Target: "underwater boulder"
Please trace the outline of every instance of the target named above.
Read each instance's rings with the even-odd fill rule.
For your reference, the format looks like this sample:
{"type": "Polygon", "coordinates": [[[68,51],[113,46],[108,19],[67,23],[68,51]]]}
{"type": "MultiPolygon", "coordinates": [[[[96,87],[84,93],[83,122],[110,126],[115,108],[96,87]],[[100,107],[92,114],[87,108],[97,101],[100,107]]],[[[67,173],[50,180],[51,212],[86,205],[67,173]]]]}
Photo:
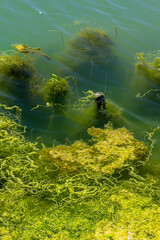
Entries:
{"type": "Polygon", "coordinates": [[[148,154],[148,150],[145,144],[135,139],[133,135],[125,128],[114,129],[106,126],[106,128],[102,129],[93,127],[88,129],[89,136],[92,136],[95,143],[91,146],[83,141],[77,141],[70,146],[62,145],[57,146],[53,148],[46,148],[42,150],[43,159],[53,162],[61,172],[65,172],[70,173],[77,171],[85,171],[99,173],[103,173],[111,175],[117,171],[121,170],[126,167],[139,162],[144,161],[148,154]]]}

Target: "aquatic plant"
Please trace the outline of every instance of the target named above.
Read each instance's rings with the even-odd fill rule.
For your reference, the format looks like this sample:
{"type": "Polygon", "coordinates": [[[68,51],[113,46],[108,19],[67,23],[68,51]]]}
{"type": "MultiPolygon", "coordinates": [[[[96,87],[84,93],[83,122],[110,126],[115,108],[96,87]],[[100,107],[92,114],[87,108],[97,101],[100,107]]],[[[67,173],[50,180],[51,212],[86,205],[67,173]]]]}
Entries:
{"type": "Polygon", "coordinates": [[[47,103],[51,104],[55,104],[60,103],[58,104],[63,104],[66,98],[69,93],[69,87],[68,83],[65,79],[55,75],[56,74],[52,74],[52,78],[48,80],[45,86],[44,87],[44,98],[47,103]]]}
{"type": "Polygon", "coordinates": [[[114,127],[119,127],[126,126],[127,122],[123,116],[122,109],[109,99],[105,99],[105,103],[104,101],[103,104],[98,110],[97,105],[95,98],[95,94],[93,91],[89,90],[87,92],[83,92],[84,96],[78,99],[78,101],[73,104],[73,105],[69,107],[65,114],[67,117],[72,119],[82,125],[85,125],[89,127],[92,126],[100,126],[102,127],[109,122],[112,122],[114,127]]]}
{"type": "Polygon", "coordinates": [[[0,73],[13,79],[15,79],[25,83],[30,81],[34,76],[35,74],[35,70],[33,66],[30,61],[26,61],[28,60],[22,58],[17,54],[14,53],[10,54],[2,53],[4,54],[0,55],[0,73]]]}
{"type": "Polygon", "coordinates": [[[135,139],[132,134],[128,132],[125,128],[115,129],[111,128],[106,126],[106,129],[102,129],[93,127],[88,129],[88,132],[93,138],[96,143],[91,146],[82,141],[78,141],[74,143],[70,146],[61,145],[57,146],[52,149],[43,149],[42,154],[44,159],[51,159],[49,160],[58,167],[61,172],[73,172],[77,171],[81,169],[92,172],[103,173],[111,175],[117,171],[122,169],[126,166],[134,164],[137,162],[145,160],[148,152],[147,147],[141,142],[135,139]]]}
{"type": "Polygon", "coordinates": [[[78,141],[69,146],[57,146],[53,148],[47,148],[38,144],[27,141],[24,136],[26,129],[14,121],[18,118],[11,115],[7,108],[8,114],[1,111],[0,118],[0,189],[0,238],[3,240],[13,240],[17,239],[28,240],[51,239],[62,240],[66,239],[71,240],[77,239],[84,240],[123,239],[129,237],[129,235],[138,240],[144,239],[148,240],[153,239],[158,239],[160,236],[159,228],[160,218],[159,210],[160,202],[160,196],[159,183],[151,176],[143,177],[139,175],[134,167],[144,162],[148,152],[147,148],[145,144],[135,139],[125,128],[115,129],[110,125],[103,129],[93,127],[88,129],[88,133],[93,137],[92,144],[86,143],[83,141],[78,141]],[[124,179],[118,175],[111,175],[117,171],[123,175],[122,169],[128,169],[130,177],[126,175],[124,179]]]}
{"type": "Polygon", "coordinates": [[[50,57],[46,54],[41,51],[40,47],[36,47],[34,48],[27,45],[21,44],[16,44],[12,46],[14,47],[13,48],[17,51],[21,53],[29,54],[38,55],[42,56],[49,60],[53,61],[51,57],[50,57]]]}
{"type": "Polygon", "coordinates": [[[97,80],[103,79],[102,80],[106,79],[106,71],[108,75],[112,72],[112,68],[114,65],[114,70],[117,63],[117,57],[115,53],[115,46],[111,39],[106,31],[100,28],[89,27],[85,27],[80,31],[70,39],[66,45],[66,51],[64,55],[59,58],[63,63],[66,66],[72,71],[76,72],[76,74],[79,74],[90,80],[97,80]]]}
{"type": "MultiPolygon", "coordinates": [[[[4,95],[5,96],[9,96],[8,100],[8,104],[11,105],[18,104],[13,102],[17,100],[21,99],[25,100],[30,98],[31,100],[31,96],[36,95],[38,94],[39,84],[40,80],[41,80],[34,67],[32,61],[28,57],[28,59],[20,57],[20,55],[14,52],[10,54],[4,53],[0,56],[0,87],[4,95]],[[27,94],[29,93],[30,95],[27,94]]],[[[5,97],[1,96],[1,101],[6,101],[5,97]]]]}
{"type": "Polygon", "coordinates": [[[113,58],[113,54],[111,49],[114,45],[114,44],[108,35],[106,31],[99,29],[89,27],[85,27],[82,31],[78,33],[76,37],[72,40],[70,42],[71,49],[72,53],[73,54],[77,55],[83,58],[85,58],[85,57],[91,61],[101,61],[99,60],[105,58],[105,60],[109,61],[113,58]]]}
{"type": "Polygon", "coordinates": [[[152,202],[151,198],[144,196],[143,197],[138,194],[136,194],[131,191],[125,189],[121,189],[120,191],[110,197],[111,202],[110,211],[116,213],[112,220],[103,220],[98,223],[95,229],[94,233],[90,234],[83,239],[88,240],[99,240],[104,239],[108,240],[113,239],[117,240],[130,239],[134,240],[134,239],[138,240],[145,239],[156,239],[160,238],[160,231],[159,227],[160,221],[160,208],[157,204],[152,202]]]}
{"type": "Polygon", "coordinates": [[[159,85],[160,83],[160,62],[159,53],[158,51],[156,55],[155,51],[154,54],[152,53],[149,54],[139,53],[136,54],[136,59],[137,57],[138,63],[136,65],[137,74],[140,74],[150,81],[152,84],[159,85]]]}

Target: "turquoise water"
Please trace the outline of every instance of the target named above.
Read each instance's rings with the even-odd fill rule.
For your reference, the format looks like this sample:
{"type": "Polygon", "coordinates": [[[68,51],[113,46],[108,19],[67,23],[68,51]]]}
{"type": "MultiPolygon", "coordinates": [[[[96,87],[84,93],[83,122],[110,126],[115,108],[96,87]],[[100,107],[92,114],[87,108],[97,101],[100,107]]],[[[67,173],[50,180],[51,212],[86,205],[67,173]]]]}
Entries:
{"type": "MultiPolygon", "coordinates": [[[[146,92],[141,84],[133,87],[133,82],[136,52],[151,52],[160,48],[159,35],[159,24],[160,2],[156,0],[138,1],[121,1],[116,0],[72,1],[65,0],[55,1],[48,0],[44,1],[40,0],[20,0],[10,1],[1,1],[0,12],[1,30],[0,41],[1,51],[4,51],[13,49],[11,45],[19,43],[26,44],[33,47],[40,47],[42,51],[50,56],[54,62],[42,57],[37,57],[35,64],[37,71],[42,75],[44,79],[49,79],[52,73],[70,75],[77,77],[77,84],[71,83],[72,91],[77,92],[77,98],[83,95],[82,92],[88,90],[105,92],[105,96],[108,97],[121,107],[129,123],[129,130],[133,131],[136,137],[145,141],[145,131],[151,131],[155,127],[159,125],[160,120],[159,111],[159,100],[154,101],[154,99],[149,100],[145,98],[137,99],[136,96],[137,92],[146,92]],[[71,39],[86,25],[106,30],[116,46],[115,49],[119,64],[114,66],[109,71],[109,77],[105,75],[101,68],[91,76],[92,65],[84,67],[77,71],[71,67],[69,69],[61,59],[67,57],[67,42],[71,39]]],[[[40,135],[47,145],[52,145],[55,140],[62,144],[67,140],[72,141],[83,137],[88,126],[83,125],[60,113],[42,109],[31,111],[32,107],[44,103],[36,99],[32,99],[30,104],[22,98],[17,98],[16,95],[6,95],[2,90],[0,94],[3,100],[10,105],[14,104],[19,105],[22,109],[22,124],[27,126],[30,137],[34,139],[40,135]]],[[[159,157],[159,152],[158,150],[159,140],[156,135],[157,141],[152,159],[152,162],[158,163],[159,157]]]]}

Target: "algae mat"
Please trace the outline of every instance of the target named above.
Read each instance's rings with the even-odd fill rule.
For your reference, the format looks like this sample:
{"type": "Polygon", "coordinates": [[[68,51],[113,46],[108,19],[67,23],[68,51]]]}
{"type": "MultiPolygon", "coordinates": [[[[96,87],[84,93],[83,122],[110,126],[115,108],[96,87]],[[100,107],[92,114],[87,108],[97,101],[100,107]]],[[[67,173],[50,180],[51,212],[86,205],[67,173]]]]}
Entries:
{"type": "Polygon", "coordinates": [[[89,143],[81,142],[76,142],[70,146],[57,146],[52,149],[38,146],[38,143],[32,143],[25,140],[24,135],[24,128],[13,119],[1,114],[0,121],[0,137],[1,145],[0,154],[1,158],[0,187],[0,202],[1,206],[0,215],[0,236],[2,240],[10,239],[64,239],[68,240],[73,239],[130,239],[158,239],[160,236],[159,226],[160,222],[159,191],[156,180],[151,176],[144,178],[140,177],[136,169],[137,166],[144,163],[148,155],[147,147],[142,143],[135,139],[131,133],[124,129],[118,129],[114,130],[110,125],[105,129],[91,128],[87,130],[93,137],[93,141],[89,143]],[[110,147],[110,154],[108,155],[104,148],[105,144],[112,144],[113,148],[110,147]],[[124,168],[129,170],[126,179],[120,177],[123,173],[124,168]],[[113,159],[116,155],[118,162],[118,166],[111,168],[115,164],[113,159]],[[127,152],[126,158],[123,157],[121,152],[127,152]],[[98,166],[98,161],[106,167],[98,166]],[[76,147],[80,143],[79,152],[76,147]],[[75,158],[79,154],[82,158],[75,158]],[[97,154],[94,160],[95,150],[97,154]],[[119,154],[115,155],[114,150],[119,154]],[[85,159],[84,163],[81,159],[85,159]],[[108,172],[106,170],[109,165],[108,172]]]}

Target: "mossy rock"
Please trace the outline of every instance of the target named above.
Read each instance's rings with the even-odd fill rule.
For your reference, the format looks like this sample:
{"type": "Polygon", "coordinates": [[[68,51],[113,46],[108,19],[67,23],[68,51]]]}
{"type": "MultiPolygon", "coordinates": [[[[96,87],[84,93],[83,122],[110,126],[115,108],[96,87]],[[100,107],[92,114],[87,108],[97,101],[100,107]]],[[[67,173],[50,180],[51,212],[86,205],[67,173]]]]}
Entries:
{"type": "Polygon", "coordinates": [[[97,105],[95,102],[94,96],[94,92],[90,90],[86,91],[88,92],[82,92],[86,95],[83,97],[79,98],[77,102],[76,102],[68,108],[65,114],[68,118],[70,118],[81,125],[86,125],[88,128],[92,126],[101,127],[102,127],[109,122],[113,122],[112,123],[114,127],[118,127],[127,126],[127,122],[123,115],[123,112],[121,108],[115,103],[109,99],[106,99],[104,104],[105,108],[104,106],[99,109],[97,109],[97,105]]]}
{"type": "Polygon", "coordinates": [[[69,87],[68,83],[65,79],[55,75],[56,74],[52,74],[52,78],[48,80],[48,81],[44,87],[43,94],[44,94],[44,98],[46,102],[52,104],[60,104],[58,103],[62,104],[64,103],[66,98],[69,93],[69,87]]]}
{"type": "Polygon", "coordinates": [[[86,143],[82,141],[78,141],[71,145],[72,146],[60,145],[55,147],[42,150],[42,155],[44,159],[52,161],[59,169],[62,172],[74,172],[79,170],[83,170],[98,173],[103,173],[111,175],[117,171],[136,163],[144,161],[148,154],[148,150],[144,143],[141,142],[134,138],[132,134],[125,128],[115,129],[111,128],[107,128],[103,129],[93,127],[88,129],[88,133],[92,136],[95,143],[91,146],[86,143]]]}

